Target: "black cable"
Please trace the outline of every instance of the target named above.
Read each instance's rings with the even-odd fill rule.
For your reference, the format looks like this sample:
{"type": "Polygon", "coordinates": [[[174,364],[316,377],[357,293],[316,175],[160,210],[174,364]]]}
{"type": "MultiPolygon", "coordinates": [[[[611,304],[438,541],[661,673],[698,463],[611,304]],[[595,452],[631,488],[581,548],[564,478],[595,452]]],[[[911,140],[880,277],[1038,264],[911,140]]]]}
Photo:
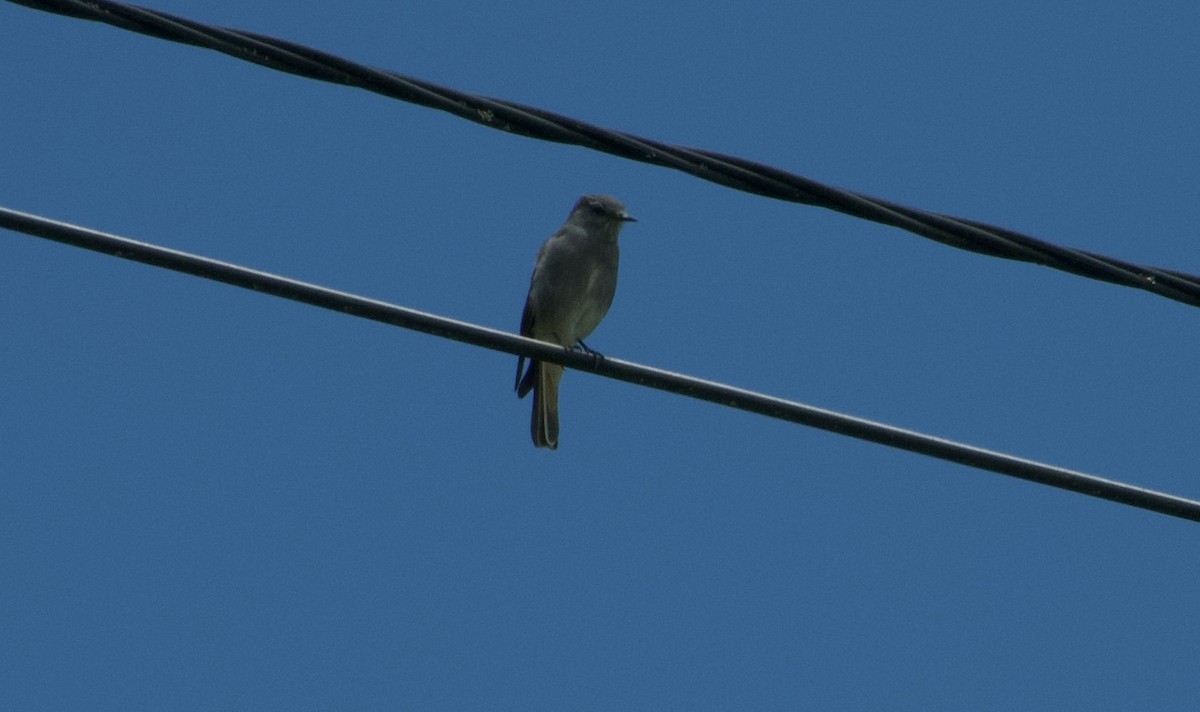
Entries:
{"type": "Polygon", "coordinates": [[[198,256],[0,207],[0,227],[83,248],[317,306],[323,308],[513,354],[518,354],[613,378],[865,440],[1189,520],[1200,521],[1200,502],[1008,455],[705,380],[608,357],[596,359],[589,355],[505,332],[402,307],[198,256]]]}
{"type": "Polygon", "coordinates": [[[243,60],[306,77],[363,88],[376,93],[444,111],[489,127],[538,139],[577,145],[638,161],[673,168],[728,187],[773,198],[830,209],[902,229],[959,248],[991,256],[1034,263],[1094,279],[1136,288],[1194,306],[1200,306],[1200,276],[1131,263],[1094,253],[1058,246],[1017,232],[966,219],[937,214],[829,186],[770,166],[705,150],[681,147],[608,130],[533,107],[464,93],[405,76],[367,67],[311,48],[259,34],[211,26],[161,12],[104,0],[9,0],[33,8],[101,22],[148,35],[219,51],[243,60]]]}

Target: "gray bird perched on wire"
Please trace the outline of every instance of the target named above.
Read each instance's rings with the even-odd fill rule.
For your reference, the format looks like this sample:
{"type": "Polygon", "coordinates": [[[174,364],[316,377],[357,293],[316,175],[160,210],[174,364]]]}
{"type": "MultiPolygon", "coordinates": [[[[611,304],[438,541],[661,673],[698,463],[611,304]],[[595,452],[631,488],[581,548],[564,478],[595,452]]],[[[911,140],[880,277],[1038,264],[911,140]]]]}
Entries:
{"type": "MultiPolygon", "coordinates": [[[[581,340],[590,335],[606,314],[613,300],[617,283],[619,255],[618,235],[624,223],[635,221],[618,199],[605,195],[585,195],[578,200],[566,221],[541,247],[538,253],[521,322],[520,335],[571,348],[592,352],[581,340]]],[[[524,369],[525,356],[520,356],[518,362],[515,389],[520,399],[532,390],[534,394],[531,422],[532,441],[539,448],[557,449],[559,432],[558,391],[564,368],[560,365],[531,360],[528,369],[524,369]]]]}

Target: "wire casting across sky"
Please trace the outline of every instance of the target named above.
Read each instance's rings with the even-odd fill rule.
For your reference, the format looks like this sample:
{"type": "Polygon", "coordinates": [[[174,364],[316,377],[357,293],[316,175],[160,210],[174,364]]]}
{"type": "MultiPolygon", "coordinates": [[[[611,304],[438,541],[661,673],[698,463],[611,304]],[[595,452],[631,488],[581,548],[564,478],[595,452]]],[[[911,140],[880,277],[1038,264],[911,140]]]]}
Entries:
{"type": "Polygon", "coordinates": [[[643,385],[883,444],[1194,521],[1200,521],[1200,502],[1194,501],[966,445],[719,384],[611,358],[593,361],[591,357],[513,335],[344,293],[35,216],[0,207],[0,226],[72,245],[346,313],[477,345],[555,362],[643,385]]]}
{"type": "Polygon", "coordinates": [[[1063,247],[982,222],[923,211],[889,201],[834,188],[764,164],[714,152],[671,145],[620,132],[614,132],[538,108],[468,94],[409,77],[364,66],[302,45],[250,32],[207,25],[166,13],[104,0],[10,0],[23,5],[105,23],[146,34],[214,50],[268,67],[324,81],[346,84],[451,113],[489,127],[551,141],[575,144],[636,160],[677,169],[737,189],[794,202],[823,207],[906,230],[946,244],[992,256],[1040,264],[1087,277],[1144,290],[1195,306],[1200,306],[1200,278],[1181,272],[1140,265],[1093,253],[1063,247]]]}

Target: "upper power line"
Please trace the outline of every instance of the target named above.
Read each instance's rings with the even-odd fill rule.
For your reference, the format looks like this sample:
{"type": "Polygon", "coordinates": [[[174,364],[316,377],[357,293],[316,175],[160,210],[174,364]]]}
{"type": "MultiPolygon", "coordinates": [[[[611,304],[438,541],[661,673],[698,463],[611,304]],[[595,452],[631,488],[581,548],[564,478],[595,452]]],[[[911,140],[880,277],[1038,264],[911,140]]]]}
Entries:
{"type": "Polygon", "coordinates": [[[254,33],[208,25],[170,14],[104,0],[10,0],[29,7],[105,23],[152,36],[220,51],[236,58],[305,77],[352,86],[446,112],[492,128],[549,141],[581,146],[638,161],[668,167],[729,187],[782,200],[826,208],[901,229],[956,247],[991,256],[1039,264],[1082,276],[1140,289],[1193,306],[1200,306],[1200,277],[1177,271],[1135,264],[1090,252],[1055,245],[1018,232],[976,221],[922,210],[830,186],[767,165],[706,150],[682,147],[609,130],[533,107],[465,93],[413,78],[367,67],[309,47],[254,33]]]}

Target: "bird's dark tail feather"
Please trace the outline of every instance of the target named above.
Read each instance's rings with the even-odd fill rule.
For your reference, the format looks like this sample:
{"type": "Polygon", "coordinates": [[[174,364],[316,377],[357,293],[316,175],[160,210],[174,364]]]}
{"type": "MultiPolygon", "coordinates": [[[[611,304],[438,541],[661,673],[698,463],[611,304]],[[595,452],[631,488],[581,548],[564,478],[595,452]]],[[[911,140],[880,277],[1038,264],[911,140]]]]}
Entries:
{"type": "Polygon", "coordinates": [[[535,447],[557,450],[559,431],[558,402],[559,385],[564,369],[559,365],[534,362],[534,366],[529,370],[536,375],[532,378],[534,395],[531,422],[531,434],[535,447]]]}

